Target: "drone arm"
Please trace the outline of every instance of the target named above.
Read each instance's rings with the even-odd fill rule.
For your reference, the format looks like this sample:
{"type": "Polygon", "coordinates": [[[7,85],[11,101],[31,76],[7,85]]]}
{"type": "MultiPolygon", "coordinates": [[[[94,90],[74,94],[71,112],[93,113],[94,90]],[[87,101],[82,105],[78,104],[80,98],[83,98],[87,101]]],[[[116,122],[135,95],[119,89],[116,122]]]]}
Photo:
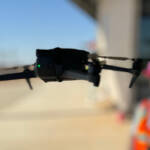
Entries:
{"type": "Polygon", "coordinates": [[[12,80],[23,79],[35,78],[36,76],[34,71],[25,71],[20,73],[16,73],[8,74],[0,75],[0,81],[12,80]]]}
{"type": "Polygon", "coordinates": [[[114,71],[118,71],[130,73],[133,73],[133,70],[129,68],[126,68],[115,66],[104,64],[102,67],[102,69],[113,70],[114,71]]]}
{"type": "Polygon", "coordinates": [[[0,81],[15,80],[22,79],[26,79],[26,80],[28,84],[30,89],[32,90],[33,89],[30,81],[30,78],[35,78],[36,76],[35,72],[33,71],[31,71],[27,69],[22,72],[18,73],[7,74],[1,75],[0,76],[0,81]]]}

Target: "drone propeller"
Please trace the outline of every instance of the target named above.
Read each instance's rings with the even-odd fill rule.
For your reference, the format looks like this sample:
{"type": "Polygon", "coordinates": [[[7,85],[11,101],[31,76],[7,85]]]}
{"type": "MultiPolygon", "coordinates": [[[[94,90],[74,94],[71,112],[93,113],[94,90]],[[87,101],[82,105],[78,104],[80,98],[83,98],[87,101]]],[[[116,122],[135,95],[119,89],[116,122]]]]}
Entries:
{"type": "Polygon", "coordinates": [[[137,59],[133,58],[129,58],[125,57],[120,57],[106,56],[98,56],[98,57],[106,59],[110,59],[123,61],[128,60],[130,60],[133,61],[137,59]]]}
{"type": "Polygon", "coordinates": [[[26,65],[22,66],[17,66],[6,68],[0,68],[2,70],[7,70],[5,71],[9,70],[7,71],[12,70],[22,69],[25,70],[26,69],[33,70],[34,66],[35,65],[26,65]]]}
{"type": "Polygon", "coordinates": [[[106,59],[110,59],[124,61],[129,60],[133,61],[140,60],[150,61],[150,59],[148,58],[135,58],[121,57],[107,56],[102,56],[95,54],[97,53],[91,53],[93,54],[89,54],[89,58],[94,59],[102,58],[106,59]]]}
{"type": "Polygon", "coordinates": [[[89,54],[89,58],[94,59],[102,58],[107,59],[119,60],[123,61],[128,60],[132,60],[133,61],[137,59],[133,58],[121,57],[107,56],[100,56],[95,53],[91,53],[93,54],[89,54]]]}

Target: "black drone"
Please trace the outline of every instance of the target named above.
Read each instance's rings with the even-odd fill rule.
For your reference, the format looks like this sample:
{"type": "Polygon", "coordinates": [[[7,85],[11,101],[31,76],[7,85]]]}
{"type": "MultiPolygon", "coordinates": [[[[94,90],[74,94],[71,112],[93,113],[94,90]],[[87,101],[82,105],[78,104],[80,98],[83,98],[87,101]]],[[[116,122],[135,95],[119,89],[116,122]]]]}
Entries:
{"type": "MultiPolygon", "coordinates": [[[[30,78],[34,78],[38,77],[44,81],[44,82],[57,81],[62,82],[60,81],[73,80],[86,80],[93,83],[95,87],[96,86],[99,86],[100,82],[100,74],[103,69],[125,72],[133,74],[129,87],[131,88],[142,71],[146,66],[147,63],[150,59],[132,58],[119,57],[115,57],[99,56],[95,54],[91,54],[88,52],[83,50],[69,49],[59,48],[56,48],[52,49],[45,50],[41,49],[37,49],[36,52],[37,59],[35,64],[31,65],[23,66],[23,71],[21,72],[5,74],[0,75],[0,81],[11,80],[22,79],[26,79],[27,82],[31,90],[32,86],[30,82],[30,78]],[[106,61],[100,60],[99,61],[100,58],[109,59],[119,60],[123,61],[128,60],[133,61],[133,63],[132,68],[125,68],[106,64],[106,61]]],[[[12,69],[16,69],[19,67],[15,67],[11,68],[7,68],[7,70],[12,69]]]]}

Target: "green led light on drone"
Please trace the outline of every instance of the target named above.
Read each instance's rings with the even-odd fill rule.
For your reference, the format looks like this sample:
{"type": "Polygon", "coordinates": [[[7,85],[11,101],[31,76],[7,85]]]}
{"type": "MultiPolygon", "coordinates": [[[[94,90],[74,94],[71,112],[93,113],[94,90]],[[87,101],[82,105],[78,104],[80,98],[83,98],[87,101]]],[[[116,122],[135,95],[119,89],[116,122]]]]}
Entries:
{"type": "Polygon", "coordinates": [[[42,66],[39,64],[36,66],[39,68],[42,66]]]}

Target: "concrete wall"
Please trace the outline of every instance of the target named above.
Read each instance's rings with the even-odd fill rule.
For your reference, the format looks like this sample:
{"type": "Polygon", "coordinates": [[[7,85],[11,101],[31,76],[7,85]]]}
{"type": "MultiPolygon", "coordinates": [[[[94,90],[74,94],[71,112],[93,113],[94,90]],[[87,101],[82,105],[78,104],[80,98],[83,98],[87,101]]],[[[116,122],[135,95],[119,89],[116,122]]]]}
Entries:
{"type": "MultiPolygon", "coordinates": [[[[134,57],[137,55],[136,46],[136,38],[138,33],[137,31],[139,6],[137,2],[137,0],[100,0],[98,6],[98,31],[97,38],[98,52],[103,55],[110,56],[119,56],[134,57]]],[[[106,72],[105,70],[102,77],[104,79],[102,80],[104,87],[107,91],[106,93],[116,101],[120,103],[119,108],[124,111],[129,111],[129,107],[134,99],[133,97],[135,92],[135,89],[130,89],[128,88],[131,77],[132,76],[125,73],[106,72]]],[[[122,65],[127,67],[131,65],[127,62],[121,62],[111,61],[111,63],[113,63],[117,65],[122,65]]]]}

